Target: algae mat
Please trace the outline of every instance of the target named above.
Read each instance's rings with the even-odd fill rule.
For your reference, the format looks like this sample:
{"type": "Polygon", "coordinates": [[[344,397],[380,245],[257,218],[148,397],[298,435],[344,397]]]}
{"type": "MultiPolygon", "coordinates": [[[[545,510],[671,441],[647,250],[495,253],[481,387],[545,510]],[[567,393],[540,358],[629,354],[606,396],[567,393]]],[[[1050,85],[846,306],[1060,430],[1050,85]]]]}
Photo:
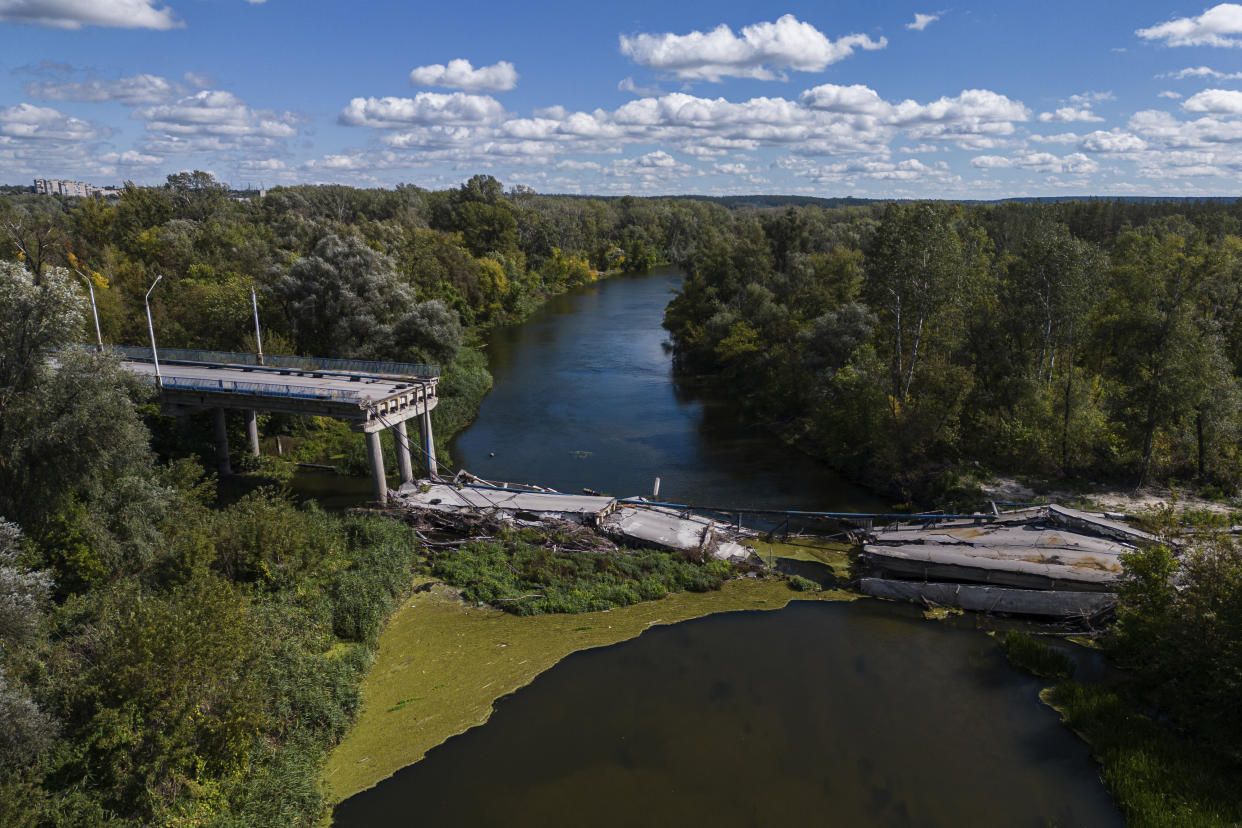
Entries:
{"type": "Polygon", "coordinates": [[[674,594],[658,600],[596,613],[519,617],[493,609],[465,605],[452,591],[441,586],[408,597],[390,619],[381,636],[376,660],[363,684],[364,707],[355,726],[330,756],[324,773],[329,797],[334,804],[368,788],[424,757],[427,751],[454,735],[488,721],[495,700],[522,687],[573,652],[617,643],[635,637],[656,624],[670,624],[720,612],[782,609],[790,600],[850,600],[857,597],[843,592],[796,593],[782,581],[741,579],[725,583],[719,592],[674,594]]]}

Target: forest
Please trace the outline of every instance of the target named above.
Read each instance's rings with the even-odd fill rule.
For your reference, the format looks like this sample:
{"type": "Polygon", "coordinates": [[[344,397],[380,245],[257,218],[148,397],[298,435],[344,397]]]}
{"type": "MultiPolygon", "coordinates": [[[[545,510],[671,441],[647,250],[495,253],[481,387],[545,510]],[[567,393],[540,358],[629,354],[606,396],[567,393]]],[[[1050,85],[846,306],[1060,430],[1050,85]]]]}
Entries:
{"type": "MultiPolygon", "coordinates": [[[[181,172],[157,188],[128,185],[117,201],[11,194],[0,199],[0,825],[311,825],[323,816],[322,759],[349,727],[381,626],[420,568],[485,601],[520,592],[552,564],[531,537],[466,548],[460,557],[433,559],[408,527],[375,515],[336,515],[292,499],[279,461],[238,459],[242,486],[217,485],[207,421],[176,422],[108,354],[77,346],[95,341],[88,291],[96,297],[104,342],[145,344],[147,291],[160,346],[254,351],[250,296],[256,291],[266,352],[437,363],[444,369],[434,423],[441,447],[469,421],[491,381],[479,343],[487,326],[520,319],[549,295],[613,274],[674,262],[687,274],[665,317],[681,379],[728,388],[744,402],[745,416],[900,502],[930,507],[971,498],[971,483],[992,472],[1136,485],[1171,480],[1217,498],[1234,497],[1242,480],[1242,207],[1232,202],[1144,202],[823,204],[545,196],[480,175],[451,190],[291,187],[238,195],[204,172],[181,172]]],[[[1178,564],[1158,550],[1136,557],[1114,649],[1138,674],[1144,702],[1235,762],[1239,720],[1218,705],[1238,692],[1237,606],[1242,606],[1242,566],[1231,539],[1222,537],[1186,570],[1188,590],[1168,587],[1178,564]]],[[[622,560],[552,561],[573,580],[564,597],[551,592],[541,611],[574,611],[584,591],[598,590],[592,608],[657,597],[670,589],[712,589],[729,574],[647,554],[622,560]]],[[[289,435],[294,459],[339,458],[345,468],[362,464],[360,438],[332,422],[275,415],[262,421],[265,435],[289,435]]]]}
{"type": "Polygon", "coordinates": [[[684,375],[733,388],[753,417],[827,462],[901,501],[933,506],[970,496],[970,481],[994,472],[1065,481],[1105,481],[1126,488],[1173,481],[1218,496],[1233,495],[1242,479],[1238,440],[1242,419],[1242,241],[1237,203],[1093,203],[962,205],[943,203],[908,203],[830,211],[806,208],[730,215],[728,223],[704,237],[686,264],[688,277],[665,316],[684,375]]]}

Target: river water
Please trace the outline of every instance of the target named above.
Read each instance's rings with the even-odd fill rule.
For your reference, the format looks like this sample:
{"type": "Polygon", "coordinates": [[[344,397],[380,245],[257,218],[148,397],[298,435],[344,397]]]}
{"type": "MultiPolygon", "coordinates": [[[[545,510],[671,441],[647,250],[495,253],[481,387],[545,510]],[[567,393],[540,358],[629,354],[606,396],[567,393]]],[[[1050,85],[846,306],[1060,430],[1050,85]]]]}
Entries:
{"type": "MultiPolygon", "coordinates": [[[[578,826],[710,825],[714,828],[800,824],[855,826],[1106,826],[1122,824],[1083,746],[1037,699],[1038,682],[1007,667],[994,641],[968,623],[928,624],[910,607],[863,600],[850,604],[796,603],[781,611],[725,614],[658,629],[613,647],[575,654],[514,695],[500,700],[490,721],[432,750],[424,760],[336,808],[337,826],[433,825],[578,826]]],[[[661,499],[692,503],[849,511],[882,509],[885,505],[756,428],[739,425],[734,402],[725,397],[698,398],[676,387],[660,321],[679,274],[665,269],[648,277],[614,279],[555,298],[524,324],[496,330],[487,345],[496,384],[475,422],[451,447],[457,462],[484,478],[533,482],[571,492],[586,487],[621,495],[650,493],[654,476],[662,477],[661,499]]]]}

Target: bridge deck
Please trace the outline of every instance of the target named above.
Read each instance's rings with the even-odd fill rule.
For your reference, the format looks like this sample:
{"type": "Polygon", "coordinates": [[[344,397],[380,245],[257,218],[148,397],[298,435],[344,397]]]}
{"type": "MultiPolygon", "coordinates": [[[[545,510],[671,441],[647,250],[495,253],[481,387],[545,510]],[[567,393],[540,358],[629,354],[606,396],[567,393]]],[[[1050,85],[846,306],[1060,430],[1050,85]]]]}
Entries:
{"type": "MultiPolygon", "coordinates": [[[[219,407],[320,415],[349,420],[363,431],[381,430],[434,408],[437,401],[435,379],[407,379],[318,371],[277,370],[252,367],[161,362],[162,400],[171,405],[219,407]]],[[[145,361],[127,360],[123,364],[126,369],[155,381],[154,364],[145,361]]]]}

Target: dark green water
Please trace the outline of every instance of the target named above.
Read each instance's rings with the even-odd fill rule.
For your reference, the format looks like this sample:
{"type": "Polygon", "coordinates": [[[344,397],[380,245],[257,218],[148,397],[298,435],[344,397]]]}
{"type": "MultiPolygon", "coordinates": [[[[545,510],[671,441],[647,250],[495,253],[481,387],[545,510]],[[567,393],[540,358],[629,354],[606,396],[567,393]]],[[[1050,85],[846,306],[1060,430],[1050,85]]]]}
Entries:
{"type": "Polygon", "coordinates": [[[496,385],[482,403],[477,421],[450,446],[457,464],[486,479],[533,483],[575,493],[586,487],[620,496],[651,493],[654,477],[661,477],[661,499],[698,505],[877,511],[888,506],[778,440],[761,427],[739,425],[736,400],[718,396],[703,398],[685,391],[673,381],[666,333],[661,326],[663,311],[681,277],[674,269],[661,269],[650,276],[612,279],[553,299],[527,322],[494,330],[488,341],[488,358],[496,385]]]}
{"type": "Polygon", "coordinates": [[[904,608],[868,601],[851,604],[794,604],[782,611],[721,615],[649,631],[638,639],[605,649],[575,654],[499,704],[491,721],[432,750],[422,762],[337,807],[338,826],[481,825],[532,826],[1031,826],[1115,826],[1122,822],[1096,779],[1084,746],[1036,701],[1037,683],[1009,668],[990,639],[978,632],[927,623],[904,608]]]}
{"type": "MultiPolygon", "coordinates": [[[[927,623],[910,607],[861,600],[852,604],[799,604],[771,613],[734,613],[651,630],[634,641],[574,655],[500,703],[491,721],[432,750],[423,761],[337,807],[336,825],[353,827],[414,825],[605,826],[1109,826],[1121,824],[1082,745],[1037,698],[1038,683],[1007,667],[994,641],[964,621],[956,625],[927,623]]],[[[738,426],[734,400],[698,399],[675,387],[659,320],[679,276],[667,270],[647,278],[614,280],[555,299],[525,324],[495,331],[488,348],[496,384],[474,424],[452,446],[459,463],[484,478],[534,482],[571,492],[586,486],[616,494],[649,493],[654,476],[663,477],[661,497],[681,502],[838,510],[876,510],[885,505],[757,429],[738,426]]]]}

